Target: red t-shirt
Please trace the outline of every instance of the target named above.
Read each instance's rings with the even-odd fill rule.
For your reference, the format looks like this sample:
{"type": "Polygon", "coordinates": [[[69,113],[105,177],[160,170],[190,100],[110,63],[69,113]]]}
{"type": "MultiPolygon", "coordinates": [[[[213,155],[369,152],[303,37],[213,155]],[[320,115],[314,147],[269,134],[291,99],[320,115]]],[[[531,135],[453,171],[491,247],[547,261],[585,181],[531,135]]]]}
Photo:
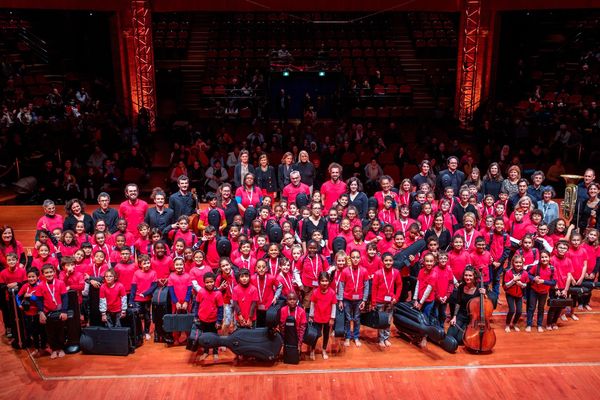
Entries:
{"type": "Polygon", "coordinates": [[[155,270],[149,270],[146,272],[142,270],[137,270],[133,276],[132,283],[137,285],[136,291],[136,295],[134,301],[141,302],[145,302],[151,300],[151,295],[145,297],[141,294],[148,290],[151,287],[152,283],[157,281],[157,275],[155,270]]]}
{"type": "Polygon", "coordinates": [[[139,233],[137,229],[138,225],[143,222],[148,208],[148,204],[144,201],[140,199],[136,199],[135,203],[132,204],[129,200],[127,200],[121,203],[119,209],[119,216],[127,220],[127,231],[131,233],[136,237],[138,237],[139,233]]]}
{"type": "Polygon", "coordinates": [[[126,292],[129,293],[131,289],[132,280],[135,273],[138,269],[137,265],[132,262],[127,264],[119,263],[114,267],[115,270],[118,275],[118,280],[124,287],[126,292]]]}
{"type": "Polygon", "coordinates": [[[492,258],[490,252],[484,250],[481,254],[476,250],[470,253],[471,265],[478,271],[482,271],[483,282],[490,282],[490,271],[489,267],[492,263],[492,258]]]}
{"type": "Polygon", "coordinates": [[[368,273],[366,268],[360,266],[357,268],[345,268],[342,273],[340,281],[344,283],[344,289],[343,298],[346,300],[363,300],[363,294],[365,282],[368,280],[368,273]]]}
{"type": "Polygon", "coordinates": [[[468,234],[464,228],[456,231],[455,235],[458,235],[464,238],[464,249],[470,252],[474,252],[476,247],[475,244],[476,239],[481,236],[481,233],[477,230],[474,229],[469,233],[468,234]]]}
{"type": "Polygon", "coordinates": [[[207,273],[212,272],[211,268],[205,265],[202,265],[199,267],[195,265],[190,271],[189,274],[190,278],[190,282],[194,281],[195,280],[198,284],[200,286],[204,289],[204,277],[207,273]]]}
{"type": "Polygon", "coordinates": [[[396,301],[400,299],[402,288],[402,278],[398,270],[394,269],[389,270],[379,269],[374,275],[372,283],[372,301],[371,299],[372,304],[381,303],[388,303],[395,299],[396,301]]]}
{"type": "MultiPolygon", "coordinates": [[[[528,272],[534,276],[538,276],[545,281],[552,281],[555,277],[551,267],[543,267],[539,264],[532,267],[528,272]]],[[[541,284],[535,283],[532,279],[531,284],[531,289],[538,293],[543,294],[547,294],[552,286],[541,284]]]]}
{"type": "Polygon", "coordinates": [[[3,269],[0,273],[0,283],[4,284],[17,283],[21,283],[27,281],[27,274],[25,268],[19,267],[21,266],[16,266],[15,270],[11,271],[7,268],[3,269]]]}
{"type": "MultiPolygon", "coordinates": [[[[32,286],[31,284],[27,283],[20,288],[18,294],[22,299],[24,296],[27,292],[33,296],[41,296],[42,290],[39,282],[38,282],[32,286]]],[[[34,302],[30,302],[30,306],[29,310],[23,310],[24,314],[28,316],[35,316],[38,312],[37,304],[34,302]]]]}
{"type": "Polygon", "coordinates": [[[198,311],[198,316],[199,320],[203,322],[208,323],[216,322],[218,313],[218,307],[222,307],[224,303],[222,295],[220,291],[216,290],[210,291],[210,292],[203,288],[201,288],[197,295],[196,300],[199,304],[198,311]]]}
{"type": "MultiPolygon", "coordinates": [[[[243,318],[247,320],[250,316],[250,311],[252,302],[256,302],[258,306],[258,292],[255,286],[251,284],[244,286],[240,284],[234,287],[233,292],[232,299],[237,302],[239,306],[240,312],[243,318]]],[[[253,320],[256,320],[256,313],[254,313],[253,320]]]]}
{"type": "Polygon", "coordinates": [[[425,300],[425,302],[430,302],[435,300],[435,289],[437,278],[435,268],[430,271],[424,268],[419,271],[418,278],[418,292],[417,299],[419,302],[422,298],[428,286],[432,286],[432,289],[428,296],[425,300]]]}
{"type": "Polygon", "coordinates": [[[154,256],[151,259],[151,266],[152,270],[156,271],[157,279],[163,279],[168,278],[170,273],[174,270],[173,259],[169,256],[164,256],[160,259],[154,256]]]}
{"type": "Polygon", "coordinates": [[[100,288],[100,299],[106,299],[107,305],[107,311],[112,313],[121,312],[121,298],[126,295],[125,289],[120,282],[116,282],[113,286],[108,286],[105,282],[100,288]]]}
{"type": "Polygon", "coordinates": [[[191,283],[190,275],[184,272],[184,273],[180,275],[173,271],[169,276],[167,286],[169,287],[173,287],[175,294],[175,296],[179,303],[183,303],[184,302],[189,288],[192,284],[191,283]]]}
{"type": "Polygon", "coordinates": [[[278,280],[272,274],[267,274],[263,276],[253,275],[251,277],[251,284],[255,286],[257,290],[258,298],[257,310],[266,310],[271,306],[274,296],[276,290],[280,284],[278,280]]]}
{"type": "Polygon", "coordinates": [[[305,183],[301,183],[297,186],[295,186],[291,183],[284,187],[282,194],[282,197],[287,199],[288,204],[295,203],[297,195],[301,193],[305,193],[310,199],[310,189],[305,183]]]}
{"type": "MultiPolygon", "coordinates": [[[[570,247],[567,253],[567,256],[571,261],[573,268],[573,276],[575,280],[579,280],[582,274],[583,270],[583,264],[588,260],[588,256],[587,251],[583,246],[579,246],[577,249],[570,247]]],[[[591,272],[588,264],[587,269],[587,273],[591,272]]],[[[595,261],[593,267],[592,265],[591,271],[595,265],[595,261]]]]}
{"type": "Polygon", "coordinates": [[[323,256],[317,255],[313,259],[307,255],[299,260],[300,262],[296,264],[298,270],[299,270],[303,286],[310,287],[318,287],[318,277],[321,272],[327,271],[328,267],[327,262],[323,256]]]}
{"type": "Polygon", "coordinates": [[[573,274],[574,269],[573,268],[571,260],[569,259],[567,255],[562,259],[555,255],[551,257],[551,264],[555,269],[556,287],[559,289],[564,289],[566,286],[566,282],[568,274],[569,273],[573,274]]]}
{"type": "Polygon", "coordinates": [[[462,277],[465,267],[471,263],[471,258],[469,252],[462,250],[459,253],[454,250],[448,252],[448,265],[453,272],[456,279],[460,281],[462,277]]]}
{"type": "Polygon", "coordinates": [[[325,195],[324,202],[324,211],[326,212],[332,207],[333,203],[337,201],[342,194],[346,193],[347,189],[346,183],[339,179],[335,184],[332,180],[330,180],[322,184],[320,191],[325,195]]]}
{"type": "MultiPolygon", "coordinates": [[[[514,297],[518,297],[519,298],[523,297],[523,289],[515,283],[509,287],[504,286],[505,293],[514,297]]],[[[505,284],[509,282],[515,277],[515,273],[511,267],[505,272],[504,277],[504,282],[505,284]]],[[[520,280],[521,283],[529,283],[529,278],[528,273],[524,270],[522,270],[520,280]]]]}
{"type": "Polygon", "coordinates": [[[223,296],[223,300],[225,304],[230,304],[232,299],[233,290],[237,283],[234,276],[232,271],[231,275],[225,276],[223,274],[217,275],[215,287],[220,287],[223,281],[227,281],[226,288],[221,291],[223,296]]]}
{"type": "Polygon", "coordinates": [[[68,290],[73,290],[77,292],[79,304],[82,304],[83,297],[82,292],[85,286],[85,279],[84,274],[75,270],[72,274],[67,275],[65,271],[61,271],[59,279],[63,281],[68,290]]]}
{"type": "Polygon", "coordinates": [[[332,306],[335,306],[337,303],[336,295],[333,289],[330,286],[324,294],[320,288],[313,291],[311,297],[311,301],[314,305],[314,322],[319,323],[329,323],[331,318],[332,310],[332,306]]]}
{"type": "Polygon", "coordinates": [[[276,275],[278,281],[282,286],[282,295],[286,297],[291,293],[295,293],[295,289],[294,286],[292,273],[289,273],[285,274],[281,272],[276,275]]]}
{"type": "Polygon", "coordinates": [[[90,277],[104,277],[104,275],[109,268],[107,264],[103,263],[102,265],[98,266],[94,263],[92,263],[87,268],[85,273],[90,277]]]}
{"type": "Polygon", "coordinates": [[[46,215],[42,216],[38,221],[35,228],[39,231],[42,230],[46,230],[50,232],[58,228],[62,230],[63,229],[64,221],[62,216],[56,213],[52,218],[46,215]]]}
{"type": "Polygon", "coordinates": [[[443,297],[449,297],[454,289],[454,276],[451,267],[447,266],[445,268],[441,268],[438,264],[435,269],[436,275],[436,279],[434,283],[434,290],[436,299],[443,297]]]}
{"type": "Polygon", "coordinates": [[[255,269],[255,267],[257,260],[251,253],[248,257],[241,255],[232,262],[241,269],[248,269],[250,272],[250,276],[254,275],[255,269]]]}
{"type": "Polygon", "coordinates": [[[374,259],[369,259],[369,256],[365,257],[361,260],[363,264],[363,265],[367,270],[370,277],[374,276],[377,272],[381,270],[384,266],[380,256],[376,255],[372,258],[374,259]]]}
{"type": "Polygon", "coordinates": [[[62,306],[62,300],[61,296],[67,293],[66,286],[61,280],[55,279],[51,284],[46,281],[39,284],[41,291],[36,295],[43,298],[44,313],[47,313],[53,311],[61,310],[62,306]]]}

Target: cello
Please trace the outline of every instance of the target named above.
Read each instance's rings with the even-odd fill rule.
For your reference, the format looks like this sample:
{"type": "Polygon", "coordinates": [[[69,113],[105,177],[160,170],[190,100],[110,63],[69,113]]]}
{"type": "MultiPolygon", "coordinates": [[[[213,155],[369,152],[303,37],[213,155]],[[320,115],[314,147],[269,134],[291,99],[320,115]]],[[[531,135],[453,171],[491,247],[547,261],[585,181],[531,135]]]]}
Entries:
{"type": "MultiPolygon", "coordinates": [[[[493,311],[493,304],[491,300],[487,298],[484,293],[480,293],[480,296],[471,299],[467,305],[470,317],[470,323],[466,328],[463,337],[463,342],[466,348],[477,353],[490,352],[496,344],[496,336],[494,331],[489,322],[493,311]]],[[[481,270],[479,274],[480,282],[479,288],[483,290],[483,282],[481,270]]]]}

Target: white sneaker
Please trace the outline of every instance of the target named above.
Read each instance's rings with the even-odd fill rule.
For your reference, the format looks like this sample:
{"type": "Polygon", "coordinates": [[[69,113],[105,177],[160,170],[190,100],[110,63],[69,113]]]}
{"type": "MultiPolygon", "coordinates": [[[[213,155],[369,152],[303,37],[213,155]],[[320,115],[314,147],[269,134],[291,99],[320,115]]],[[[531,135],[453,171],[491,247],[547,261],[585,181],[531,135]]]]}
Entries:
{"type": "Polygon", "coordinates": [[[539,333],[543,333],[544,331],[543,327],[538,326],[538,327],[537,329],[539,333]]]}
{"type": "Polygon", "coordinates": [[[527,326],[525,329],[525,332],[531,332],[532,329],[531,326],[527,326]]]}
{"type": "Polygon", "coordinates": [[[355,341],[354,339],[356,347],[361,347],[362,345],[362,344],[359,339],[355,339],[355,341]]]}
{"type": "Polygon", "coordinates": [[[58,352],[56,351],[52,351],[51,355],[50,356],[51,359],[56,359],[58,356],[58,352]]]}
{"type": "Polygon", "coordinates": [[[314,350],[313,352],[312,350],[309,355],[310,360],[314,361],[316,359],[315,354],[314,350]]]}
{"type": "Polygon", "coordinates": [[[515,326],[512,328],[516,331],[514,332],[520,332],[520,328],[519,328],[516,326],[515,326]]]}
{"type": "Polygon", "coordinates": [[[344,346],[347,347],[351,346],[350,345],[350,339],[346,339],[344,342],[344,346]]]}
{"type": "Polygon", "coordinates": [[[65,356],[65,352],[62,350],[61,349],[58,353],[58,357],[61,358],[63,358],[65,356]]]}
{"type": "Polygon", "coordinates": [[[324,360],[330,359],[329,358],[329,357],[326,351],[324,349],[322,352],[322,356],[324,360]]]}
{"type": "Polygon", "coordinates": [[[560,318],[562,321],[566,321],[568,320],[566,315],[564,314],[563,315],[562,314],[560,318]]]}
{"type": "Polygon", "coordinates": [[[579,319],[576,314],[573,313],[571,316],[571,317],[574,321],[578,321],[579,319]]]}
{"type": "Polygon", "coordinates": [[[148,333],[144,335],[144,339],[147,341],[149,341],[151,339],[151,335],[148,333]]]}
{"type": "Polygon", "coordinates": [[[506,326],[505,328],[505,332],[508,333],[512,332],[511,331],[511,330],[510,326],[506,326]]]}

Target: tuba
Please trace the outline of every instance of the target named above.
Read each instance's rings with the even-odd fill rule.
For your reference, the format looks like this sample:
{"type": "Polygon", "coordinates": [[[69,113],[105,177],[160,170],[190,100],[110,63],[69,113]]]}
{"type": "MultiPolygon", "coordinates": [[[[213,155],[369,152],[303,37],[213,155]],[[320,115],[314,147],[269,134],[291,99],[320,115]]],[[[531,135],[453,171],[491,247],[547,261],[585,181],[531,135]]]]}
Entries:
{"type": "Polygon", "coordinates": [[[579,175],[572,175],[568,174],[566,175],[559,175],[564,179],[566,183],[564,198],[561,209],[562,217],[567,222],[567,226],[570,224],[573,218],[576,211],[577,197],[577,190],[578,192],[577,183],[584,177],[579,175]]]}

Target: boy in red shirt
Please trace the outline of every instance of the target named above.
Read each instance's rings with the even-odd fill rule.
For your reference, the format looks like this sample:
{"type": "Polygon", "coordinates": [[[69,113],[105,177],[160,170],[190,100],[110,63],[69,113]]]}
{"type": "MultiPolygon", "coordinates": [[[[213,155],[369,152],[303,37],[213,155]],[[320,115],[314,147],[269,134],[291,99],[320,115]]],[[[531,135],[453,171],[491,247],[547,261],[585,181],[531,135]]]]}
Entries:
{"type": "Polygon", "coordinates": [[[144,332],[146,340],[150,340],[150,333],[149,335],[151,320],[150,315],[152,294],[157,287],[157,272],[151,269],[151,261],[149,256],[145,254],[141,254],[138,258],[140,269],[136,271],[133,275],[129,302],[132,307],[135,305],[139,308],[139,311],[144,323],[144,332]]]}
{"type": "MultiPolygon", "coordinates": [[[[301,353],[302,343],[307,324],[307,319],[305,310],[298,306],[298,296],[294,293],[290,293],[287,298],[287,305],[282,308],[280,314],[280,329],[282,333],[285,328],[285,323],[288,316],[294,316],[296,329],[298,338],[298,348],[301,353]]],[[[313,350],[310,356],[311,360],[315,359],[313,350]]]]}
{"type": "MultiPolygon", "coordinates": [[[[198,292],[194,306],[193,314],[197,315],[197,323],[200,331],[217,333],[222,325],[224,313],[224,304],[223,297],[220,291],[215,288],[215,276],[211,271],[203,276],[203,285],[198,292]]],[[[198,362],[207,358],[209,354],[209,348],[205,347],[203,353],[198,358],[198,362]]],[[[218,361],[218,348],[213,348],[213,359],[218,361]]]]}
{"type": "Polygon", "coordinates": [[[24,284],[19,291],[17,299],[20,309],[23,310],[25,330],[26,342],[32,343],[35,350],[32,354],[34,357],[39,355],[46,350],[47,342],[45,330],[40,326],[38,311],[39,312],[37,300],[41,290],[39,279],[39,271],[35,268],[30,268],[27,273],[27,283],[24,284]]]}
{"type": "Polygon", "coordinates": [[[443,327],[446,319],[446,310],[449,298],[458,282],[455,280],[453,272],[451,268],[448,264],[448,254],[444,251],[440,251],[438,254],[438,262],[435,270],[436,274],[436,278],[434,286],[435,296],[435,304],[433,313],[437,318],[438,325],[443,327]]]}
{"type": "Polygon", "coordinates": [[[63,257],[61,261],[62,265],[62,270],[60,274],[60,279],[64,282],[67,291],[72,290],[77,291],[78,303],[81,306],[83,299],[82,293],[85,286],[85,282],[84,275],[76,270],[75,265],[75,259],[72,257],[63,257]]]}
{"type": "MultiPolygon", "coordinates": [[[[18,289],[23,283],[27,281],[26,270],[20,266],[18,262],[18,257],[16,253],[9,253],[6,257],[7,268],[0,271],[0,288],[11,289],[18,291],[18,289]]],[[[8,298],[8,290],[5,294],[6,298],[1,301],[2,307],[2,318],[4,322],[5,330],[8,337],[11,337],[12,325],[14,318],[13,314],[8,306],[9,303],[8,298]]]]}
{"type": "Polygon", "coordinates": [[[221,258],[219,265],[220,273],[216,279],[216,286],[221,291],[223,299],[224,307],[223,327],[225,332],[228,333],[232,332],[235,328],[235,320],[233,316],[232,302],[233,290],[236,284],[237,284],[230,260],[226,258],[221,258]]]}
{"type": "MultiPolygon", "coordinates": [[[[312,292],[310,307],[309,321],[315,325],[322,339],[322,356],[325,360],[329,358],[326,351],[330,334],[330,328],[334,325],[336,313],[336,295],[334,289],[330,287],[330,280],[328,272],[321,272],[319,276],[319,289],[312,292]]],[[[310,348],[310,356],[311,360],[315,360],[315,348],[310,348]]]]}
{"type": "MultiPolygon", "coordinates": [[[[390,316],[393,310],[393,306],[400,298],[402,291],[402,278],[398,270],[393,268],[394,261],[392,253],[384,253],[382,256],[383,269],[379,269],[374,275],[372,283],[371,298],[371,304],[379,311],[383,311],[390,316]]],[[[389,329],[378,330],[379,347],[390,347],[391,343],[389,340],[390,333],[389,329]]]]}
{"type": "MultiPolygon", "coordinates": [[[[175,272],[171,273],[168,279],[168,285],[169,293],[171,298],[172,312],[176,314],[180,313],[185,314],[191,310],[192,286],[190,275],[184,272],[184,261],[181,257],[174,260],[174,266],[175,272]]],[[[173,332],[173,337],[175,342],[183,343],[184,339],[181,334],[183,332],[173,332]]]]}
{"type": "Polygon", "coordinates": [[[232,261],[233,263],[241,269],[248,269],[249,273],[253,275],[255,270],[256,263],[257,261],[255,256],[251,254],[251,243],[248,241],[243,241],[239,243],[239,248],[240,256],[232,261]]]}
{"type": "Polygon", "coordinates": [[[115,265],[114,269],[117,274],[119,282],[123,285],[127,294],[130,294],[133,276],[138,269],[137,265],[134,262],[131,258],[131,248],[126,246],[120,247],[120,261],[115,265]]]}
{"type": "Polygon", "coordinates": [[[104,276],[105,280],[100,289],[100,300],[99,309],[102,316],[102,321],[109,327],[120,327],[120,319],[125,317],[127,308],[127,296],[124,287],[121,283],[116,281],[116,274],[114,269],[109,269],[104,276]]]}
{"type": "MultiPolygon", "coordinates": [[[[436,261],[434,254],[428,254],[423,257],[423,265],[419,273],[413,297],[414,303],[414,307],[422,312],[426,319],[430,322],[435,298],[434,286],[437,280],[434,268],[436,261]]],[[[426,346],[426,337],[424,337],[421,343],[421,347],[426,346]]]]}
{"type": "Polygon", "coordinates": [[[234,287],[232,296],[234,311],[239,328],[254,328],[256,319],[256,311],[258,300],[258,291],[254,286],[250,284],[250,271],[244,268],[239,271],[239,284],[234,287]]]}
{"type": "Polygon", "coordinates": [[[484,286],[488,289],[491,279],[492,258],[489,251],[486,250],[486,243],[485,238],[481,237],[476,237],[475,242],[474,251],[470,253],[471,264],[476,270],[481,272],[481,279],[483,279],[484,286]]]}
{"type": "Polygon", "coordinates": [[[508,334],[513,329],[518,333],[520,330],[517,325],[522,313],[522,309],[524,290],[529,282],[529,277],[526,271],[524,271],[524,257],[518,254],[513,257],[510,268],[504,273],[504,289],[509,309],[506,318],[505,330],[508,334]]]}
{"type": "Polygon", "coordinates": [[[68,300],[66,285],[55,277],[54,265],[46,264],[41,268],[46,281],[41,284],[41,292],[38,297],[39,321],[45,328],[48,342],[51,349],[51,359],[59,357],[61,358],[65,356],[63,349],[65,338],[64,322],[67,320],[68,300]]]}
{"type": "Polygon", "coordinates": [[[487,249],[490,253],[492,260],[491,273],[491,277],[493,285],[492,289],[495,294],[499,296],[500,281],[503,270],[503,265],[510,255],[511,251],[511,245],[510,236],[505,231],[505,224],[503,218],[496,218],[494,221],[494,228],[491,234],[486,238],[487,244],[487,249]]]}
{"type": "Polygon", "coordinates": [[[345,340],[344,344],[347,348],[353,339],[358,348],[362,345],[359,339],[360,323],[360,313],[365,307],[368,297],[369,290],[368,273],[366,269],[360,265],[361,261],[361,253],[357,250],[353,250],[350,254],[351,266],[343,270],[338,288],[337,298],[340,311],[343,309],[346,317],[345,322],[345,340]],[[352,321],[353,329],[351,332],[350,325],[352,321]]]}
{"type": "Polygon", "coordinates": [[[251,284],[256,287],[258,296],[257,325],[258,327],[262,327],[266,326],[266,313],[268,308],[276,303],[282,291],[282,283],[277,280],[275,276],[267,273],[267,262],[263,259],[257,260],[256,269],[256,275],[251,277],[251,284]]]}
{"type": "MultiPolygon", "coordinates": [[[[574,269],[571,261],[567,255],[569,245],[567,241],[563,240],[559,240],[557,243],[555,248],[556,252],[551,258],[551,265],[555,267],[556,286],[556,290],[550,292],[550,297],[555,298],[559,296],[567,298],[569,287],[575,283],[573,276],[574,269]]],[[[562,308],[550,307],[547,317],[547,330],[558,330],[557,320],[562,312],[562,308]]]]}

